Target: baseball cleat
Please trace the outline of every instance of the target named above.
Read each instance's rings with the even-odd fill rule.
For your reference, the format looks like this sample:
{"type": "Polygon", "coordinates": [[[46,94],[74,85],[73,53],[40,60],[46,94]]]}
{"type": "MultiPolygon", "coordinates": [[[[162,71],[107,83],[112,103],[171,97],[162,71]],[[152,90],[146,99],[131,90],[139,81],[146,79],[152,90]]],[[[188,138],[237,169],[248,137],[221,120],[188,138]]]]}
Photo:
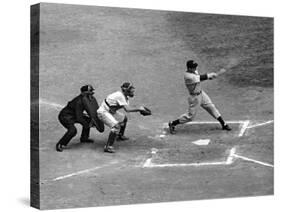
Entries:
{"type": "Polygon", "coordinates": [[[106,147],[105,145],[104,150],[104,152],[111,153],[115,153],[115,151],[113,147],[114,146],[110,146],[106,147]]]}
{"type": "Polygon", "coordinates": [[[86,138],[88,139],[80,139],[80,142],[83,143],[94,143],[94,140],[92,139],[86,138]]]}
{"type": "Polygon", "coordinates": [[[123,135],[118,135],[116,139],[118,141],[122,141],[129,140],[129,138],[123,135]]]}
{"type": "Polygon", "coordinates": [[[176,133],[175,130],[175,126],[171,123],[173,122],[169,122],[168,125],[169,126],[169,130],[170,134],[175,134],[176,133]]]}
{"type": "Polygon", "coordinates": [[[56,151],[61,152],[63,151],[63,146],[65,146],[59,143],[57,143],[56,146],[56,151]]]}
{"type": "Polygon", "coordinates": [[[222,128],[222,130],[230,131],[233,130],[229,127],[230,126],[226,124],[226,126],[225,124],[222,128]]]}

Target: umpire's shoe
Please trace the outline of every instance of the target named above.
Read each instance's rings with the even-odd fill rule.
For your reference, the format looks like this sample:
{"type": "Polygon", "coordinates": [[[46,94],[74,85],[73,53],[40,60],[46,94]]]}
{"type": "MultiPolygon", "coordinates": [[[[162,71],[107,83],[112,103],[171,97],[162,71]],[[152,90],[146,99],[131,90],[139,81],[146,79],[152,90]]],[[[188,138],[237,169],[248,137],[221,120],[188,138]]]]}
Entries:
{"type": "Polygon", "coordinates": [[[231,131],[232,129],[228,126],[230,125],[225,124],[222,128],[222,130],[231,131]]]}
{"type": "Polygon", "coordinates": [[[175,130],[175,126],[171,123],[173,122],[169,122],[168,125],[169,126],[169,130],[170,134],[175,134],[176,133],[175,130]]]}
{"type": "Polygon", "coordinates": [[[65,146],[59,143],[57,143],[56,146],[56,151],[61,152],[63,151],[63,147],[65,146]]]}

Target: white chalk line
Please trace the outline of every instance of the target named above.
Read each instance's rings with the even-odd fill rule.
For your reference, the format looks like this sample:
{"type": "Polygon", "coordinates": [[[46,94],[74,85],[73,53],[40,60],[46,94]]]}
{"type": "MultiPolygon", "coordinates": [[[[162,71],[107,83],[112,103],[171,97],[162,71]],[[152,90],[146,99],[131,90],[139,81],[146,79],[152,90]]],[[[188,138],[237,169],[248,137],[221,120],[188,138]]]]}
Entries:
{"type": "Polygon", "coordinates": [[[247,127],[247,129],[255,128],[258,127],[270,124],[274,122],[274,120],[270,120],[270,121],[265,122],[253,125],[247,127]]]}
{"type": "Polygon", "coordinates": [[[102,168],[109,166],[113,164],[114,164],[118,163],[115,161],[114,161],[110,162],[110,163],[103,166],[100,166],[84,170],[73,173],[66,175],[55,178],[50,181],[56,181],[72,177],[88,173],[94,171],[95,171],[102,168]]]}
{"type": "Polygon", "coordinates": [[[248,126],[250,122],[248,119],[246,122],[245,120],[240,130],[238,137],[242,137],[247,129],[248,126]]]}
{"type": "Polygon", "coordinates": [[[192,166],[196,167],[203,166],[210,166],[225,165],[229,165],[233,163],[236,149],[234,146],[229,152],[229,154],[226,160],[225,161],[211,162],[205,162],[199,163],[201,162],[195,163],[186,163],[168,164],[154,164],[152,161],[155,156],[155,155],[158,150],[154,152],[152,150],[151,154],[151,157],[147,159],[143,165],[141,166],[144,168],[155,168],[172,167],[183,167],[192,166]]]}
{"type": "Polygon", "coordinates": [[[256,160],[246,157],[240,155],[234,154],[233,156],[237,158],[241,158],[240,159],[256,163],[262,165],[270,167],[275,167],[271,164],[267,163],[256,160]]]}
{"type": "Polygon", "coordinates": [[[43,99],[39,99],[39,104],[43,104],[51,106],[57,108],[63,108],[64,106],[53,102],[49,102],[49,101],[43,99]]]}
{"type": "Polygon", "coordinates": [[[231,165],[234,161],[235,158],[237,158],[255,163],[265,166],[270,167],[275,167],[271,164],[267,163],[256,160],[246,157],[236,154],[236,147],[233,147],[229,152],[229,154],[226,160],[224,161],[212,162],[192,163],[188,163],[168,164],[154,164],[152,161],[155,156],[155,155],[158,150],[153,152],[152,150],[151,155],[151,157],[146,160],[143,164],[142,167],[145,168],[156,168],[175,167],[185,167],[190,166],[194,167],[207,166],[229,165],[231,165]]]}

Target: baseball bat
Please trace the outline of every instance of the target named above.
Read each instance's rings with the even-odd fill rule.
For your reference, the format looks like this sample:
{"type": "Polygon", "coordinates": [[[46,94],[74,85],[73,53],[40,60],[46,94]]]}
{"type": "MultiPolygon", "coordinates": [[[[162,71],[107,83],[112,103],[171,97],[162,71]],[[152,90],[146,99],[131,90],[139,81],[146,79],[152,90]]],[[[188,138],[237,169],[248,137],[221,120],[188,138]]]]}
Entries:
{"type": "Polygon", "coordinates": [[[216,71],[217,76],[219,76],[227,71],[225,70],[227,69],[221,68],[217,73],[216,71]]]}

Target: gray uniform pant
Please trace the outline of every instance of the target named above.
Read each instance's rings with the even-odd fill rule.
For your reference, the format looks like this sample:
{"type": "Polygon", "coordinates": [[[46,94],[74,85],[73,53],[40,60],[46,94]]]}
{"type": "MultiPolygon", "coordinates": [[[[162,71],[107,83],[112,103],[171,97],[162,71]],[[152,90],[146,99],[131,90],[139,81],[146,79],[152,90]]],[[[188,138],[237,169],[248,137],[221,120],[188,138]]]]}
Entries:
{"type": "Polygon", "coordinates": [[[201,106],[203,108],[212,116],[216,119],[220,116],[221,116],[218,110],[212,102],[209,96],[203,91],[198,95],[190,95],[188,98],[188,106],[189,106],[187,111],[179,117],[179,121],[181,124],[192,121],[195,117],[199,107],[201,106]]]}

